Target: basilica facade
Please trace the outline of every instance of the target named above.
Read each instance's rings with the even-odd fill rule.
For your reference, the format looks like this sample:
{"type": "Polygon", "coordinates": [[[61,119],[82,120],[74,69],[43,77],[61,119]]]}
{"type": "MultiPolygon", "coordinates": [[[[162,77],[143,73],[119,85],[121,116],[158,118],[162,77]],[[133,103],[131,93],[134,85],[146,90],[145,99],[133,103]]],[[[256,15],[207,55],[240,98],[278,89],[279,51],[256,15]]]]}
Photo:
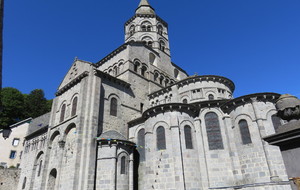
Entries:
{"type": "Polygon", "coordinates": [[[125,24],[125,43],[98,62],[94,63],[76,59],[58,88],[51,112],[33,120],[29,127],[21,164],[22,170],[18,190],[168,190],[246,189],[279,189],[286,190],[291,189],[279,148],[268,144],[261,138],[273,134],[283,122],[276,115],[275,103],[280,95],[275,93],[259,93],[233,98],[235,86],[231,80],[221,76],[209,75],[190,76],[181,68],[171,61],[167,22],[158,16],[147,0],[141,1],[133,16],[125,24]]]}

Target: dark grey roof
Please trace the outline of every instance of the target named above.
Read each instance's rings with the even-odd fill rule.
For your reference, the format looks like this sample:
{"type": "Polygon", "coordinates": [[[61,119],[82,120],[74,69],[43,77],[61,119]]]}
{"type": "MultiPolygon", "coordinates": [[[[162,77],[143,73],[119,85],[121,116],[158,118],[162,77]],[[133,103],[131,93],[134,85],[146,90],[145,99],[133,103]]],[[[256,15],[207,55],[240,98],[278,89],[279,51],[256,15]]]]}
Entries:
{"type": "Polygon", "coordinates": [[[45,114],[33,119],[29,125],[28,132],[27,131],[27,136],[28,136],[37,131],[43,128],[48,127],[50,118],[50,112],[49,112],[45,114]]]}
{"type": "Polygon", "coordinates": [[[126,138],[122,135],[116,131],[112,130],[105,132],[98,138],[109,139],[115,139],[122,140],[126,140],[126,138]]]}
{"type": "Polygon", "coordinates": [[[298,129],[300,129],[300,120],[294,120],[292,121],[291,121],[283,125],[279,126],[279,127],[277,130],[278,135],[280,133],[284,133],[298,129]]]}

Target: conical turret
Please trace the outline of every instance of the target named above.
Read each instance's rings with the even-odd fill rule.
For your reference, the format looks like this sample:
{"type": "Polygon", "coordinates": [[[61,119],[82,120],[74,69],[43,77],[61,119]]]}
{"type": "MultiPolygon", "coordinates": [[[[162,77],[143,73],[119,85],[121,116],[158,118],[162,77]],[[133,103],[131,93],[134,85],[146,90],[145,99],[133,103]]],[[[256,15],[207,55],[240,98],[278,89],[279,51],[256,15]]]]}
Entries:
{"type": "Polygon", "coordinates": [[[141,0],[141,1],[137,9],[136,10],[136,14],[146,14],[155,15],[155,11],[151,6],[147,0],[141,0]]]}

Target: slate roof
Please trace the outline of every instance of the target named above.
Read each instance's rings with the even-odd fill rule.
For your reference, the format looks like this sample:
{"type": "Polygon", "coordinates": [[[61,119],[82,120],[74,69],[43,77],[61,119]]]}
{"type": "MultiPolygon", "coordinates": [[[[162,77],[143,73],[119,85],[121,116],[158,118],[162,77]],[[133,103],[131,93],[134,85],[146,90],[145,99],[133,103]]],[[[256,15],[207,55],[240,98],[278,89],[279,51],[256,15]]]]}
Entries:
{"type": "Polygon", "coordinates": [[[42,129],[47,128],[48,128],[50,117],[50,112],[49,112],[45,114],[33,119],[29,125],[27,135],[28,136],[42,129]]]}

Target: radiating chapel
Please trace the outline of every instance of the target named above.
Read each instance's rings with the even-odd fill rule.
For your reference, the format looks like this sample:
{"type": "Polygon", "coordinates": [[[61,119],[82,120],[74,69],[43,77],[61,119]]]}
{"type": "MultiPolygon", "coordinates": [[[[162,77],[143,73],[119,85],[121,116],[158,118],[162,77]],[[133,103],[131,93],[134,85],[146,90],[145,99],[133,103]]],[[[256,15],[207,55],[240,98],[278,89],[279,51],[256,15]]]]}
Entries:
{"type": "Polygon", "coordinates": [[[213,189],[286,190],[291,189],[279,148],[268,144],[261,138],[274,134],[283,121],[276,116],[275,102],[280,96],[275,93],[259,93],[233,98],[235,86],[231,80],[222,76],[208,75],[196,75],[190,76],[181,68],[172,62],[167,22],[158,16],[147,0],[141,0],[134,14],[125,24],[125,43],[96,63],[75,59],[58,88],[51,112],[33,120],[25,139],[21,165],[22,169],[18,190],[204,190],[213,189]]]}

